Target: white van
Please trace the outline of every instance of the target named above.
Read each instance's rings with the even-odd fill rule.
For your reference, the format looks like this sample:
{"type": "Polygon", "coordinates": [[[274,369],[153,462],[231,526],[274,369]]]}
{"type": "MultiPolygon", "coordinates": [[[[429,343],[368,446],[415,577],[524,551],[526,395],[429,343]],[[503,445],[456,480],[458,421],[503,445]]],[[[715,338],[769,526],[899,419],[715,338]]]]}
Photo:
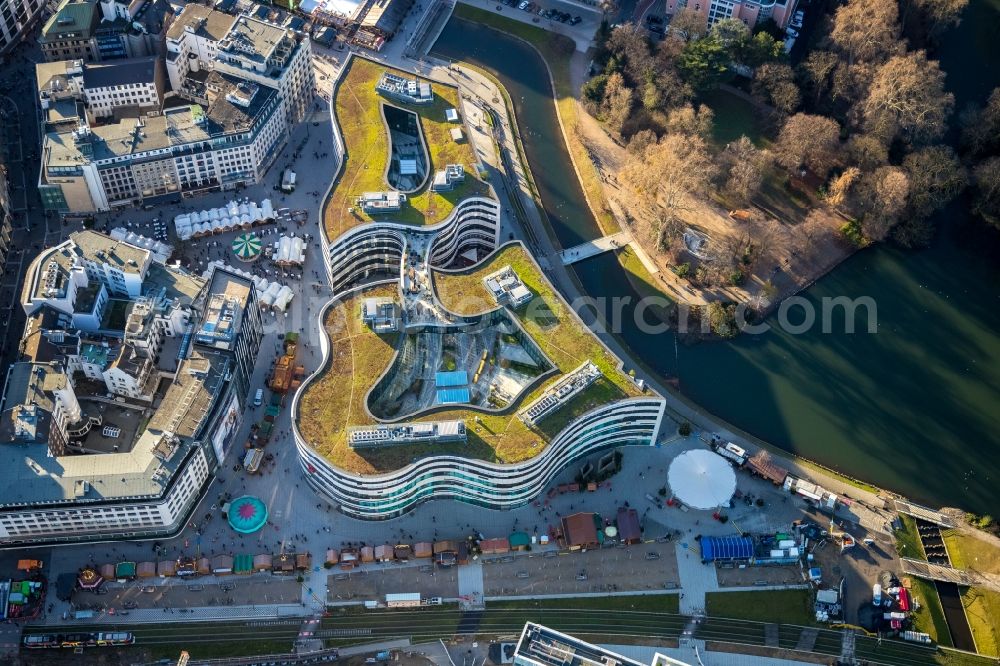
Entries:
{"type": "Polygon", "coordinates": [[[254,402],[254,407],[258,407],[262,405],[263,397],[263,389],[259,387],[256,391],[254,402]]]}

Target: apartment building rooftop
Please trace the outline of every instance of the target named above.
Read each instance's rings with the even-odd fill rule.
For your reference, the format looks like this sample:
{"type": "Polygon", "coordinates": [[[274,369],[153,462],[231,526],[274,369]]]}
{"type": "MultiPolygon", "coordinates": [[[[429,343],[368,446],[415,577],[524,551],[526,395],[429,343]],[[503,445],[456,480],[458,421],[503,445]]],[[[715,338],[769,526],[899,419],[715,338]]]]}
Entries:
{"type": "MultiPolygon", "coordinates": [[[[15,363],[9,368],[4,396],[2,416],[0,416],[0,443],[37,443],[47,447],[48,435],[55,403],[53,398],[54,392],[65,389],[69,381],[60,363],[40,363],[28,361],[15,363]]],[[[0,450],[7,448],[0,445],[0,450]]]]}
{"type": "Polygon", "coordinates": [[[173,302],[183,305],[189,305],[194,302],[205,287],[205,280],[199,276],[191,274],[179,267],[165,265],[158,262],[152,262],[143,284],[143,290],[148,296],[173,302]]]}
{"type": "Polygon", "coordinates": [[[71,79],[75,76],[82,75],[83,70],[82,61],[78,60],[60,60],[62,61],[44,62],[36,63],[35,68],[37,88],[38,92],[53,100],[65,97],[69,97],[73,95],[71,79]]]}
{"type": "Polygon", "coordinates": [[[147,429],[156,432],[167,432],[183,439],[192,439],[196,437],[213,403],[215,396],[221,394],[228,376],[231,360],[227,354],[195,347],[179,366],[174,381],[167,390],[158,409],[149,422],[147,429]]]}
{"type": "Polygon", "coordinates": [[[211,140],[215,137],[234,132],[246,132],[262,119],[262,112],[277,94],[274,90],[240,81],[234,77],[219,76],[223,91],[206,109],[197,104],[187,104],[167,109],[160,115],[121,118],[118,122],[92,127],[78,125],[72,129],[47,133],[44,141],[43,160],[46,167],[79,167],[89,163],[171,148],[175,146],[211,140]]]}
{"type": "Polygon", "coordinates": [[[175,17],[166,34],[167,39],[179,40],[186,32],[204,38],[219,41],[227,34],[235,21],[236,17],[207,7],[200,4],[190,3],[185,5],[180,14],[175,17]]]}
{"type": "Polygon", "coordinates": [[[44,306],[26,318],[25,332],[20,345],[21,360],[45,363],[53,361],[76,349],[79,344],[79,336],[59,330],[70,326],[71,320],[67,316],[48,306],[44,306]]]}
{"type": "Polygon", "coordinates": [[[75,254],[84,260],[108,264],[118,269],[124,273],[141,273],[150,260],[150,251],[125,243],[117,241],[99,232],[88,230],[83,230],[70,234],[71,245],[75,254]]]}
{"type": "Polygon", "coordinates": [[[10,445],[0,446],[0,481],[7,489],[0,506],[10,507],[133,498],[154,497],[161,494],[184,458],[183,452],[189,447],[189,443],[146,430],[128,452],[80,455],[50,456],[46,444],[10,445]]]}
{"type": "Polygon", "coordinates": [[[88,64],[82,65],[82,74],[85,88],[95,88],[124,86],[132,84],[151,84],[155,82],[157,68],[162,67],[158,56],[143,57],[88,64]]]}
{"type": "Polygon", "coordinates": [[[289,36],[289,30],[253,16],[241,15],[232,25],[229,31],[219,43],[219,51],[236,54],[243,58],[259,63],[267,63],[279,55],[279,50],[289,36]]]}

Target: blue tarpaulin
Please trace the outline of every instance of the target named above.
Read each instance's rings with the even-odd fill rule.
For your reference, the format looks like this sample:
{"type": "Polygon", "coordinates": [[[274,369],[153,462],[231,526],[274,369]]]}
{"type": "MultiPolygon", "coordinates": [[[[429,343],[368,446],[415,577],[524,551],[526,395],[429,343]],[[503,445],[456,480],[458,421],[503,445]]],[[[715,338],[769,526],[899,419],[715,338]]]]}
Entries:
{"type": "Polygon", "coordinates": [[[437,372],[435,382],[437,388],[443,388],[459,386],[464,386],[468,384],[468,375],[466,371],[452,371],[448,372],[437,372]]]}
{"type": "Polygon", "coordinates": [[[728,537],[702,537],[700,543],[703,562],[726,560],[748,560],[753,557],[754,549],[752,540],[746,537],[726,536],[728,537]]]}
{"type": "Polygon", "coordinates": [[[439,404],[455,404],[468,403],[470,400],[470,393],[468,388],[457,388],[453,389],[444,389],[436,391],[436,402],[439,404]]]}

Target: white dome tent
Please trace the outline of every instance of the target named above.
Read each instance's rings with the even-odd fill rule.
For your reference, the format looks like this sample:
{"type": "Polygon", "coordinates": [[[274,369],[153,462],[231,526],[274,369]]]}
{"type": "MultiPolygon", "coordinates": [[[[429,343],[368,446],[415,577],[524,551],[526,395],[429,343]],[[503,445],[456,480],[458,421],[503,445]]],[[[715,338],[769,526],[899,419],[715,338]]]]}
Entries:
{"type": "Polygon", "coordinates": [[[668,472],[668,483],[673,496],[682,503],[692,508],[706,510],[714,509],[728,504],[736,489],[736,474],[728,461],[715,453],[704,449],[694,449],[682,453],[671,462],[668,472]]]}

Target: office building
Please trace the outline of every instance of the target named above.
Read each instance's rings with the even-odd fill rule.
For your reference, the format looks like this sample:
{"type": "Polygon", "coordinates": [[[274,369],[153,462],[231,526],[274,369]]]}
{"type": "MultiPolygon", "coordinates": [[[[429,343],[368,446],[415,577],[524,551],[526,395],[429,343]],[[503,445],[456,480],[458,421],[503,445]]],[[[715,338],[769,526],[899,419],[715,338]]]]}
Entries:
{"type": "Polygon", "coordinates": [[[173,201],[198,192],[226,190],[259,182],[275,158],[289,133],[283,99],[272,89],[213,72],[207,105],[197,104],[169,108],[162,115],[125,118],[116,123],[91,128],[85,124],[48,133],[44,138],[39,190],[46,209],[62,213],[104,211],[145,201],[173,201]]]}
{"type": "Polygon", "coordinates": [[[4,56],[21,42],[36,23],[46,3],[42,0],[7,0],[0,9],[0,57],[4,56]]]}
{"type": "Polygon", "coordinates": [[[210,70],[254,83],[261,87],[276,91],[284,102],[288,123],[292,124],[302,120],[311,103],[315,82],[311,61],[311,47],[308,37],[254,16],[244,15],[234,17],[197,5],[188,4],[167,31],[166,39],[168,76],[173,89],[182,92],[190,90],[197,95],[210,70]]]}

